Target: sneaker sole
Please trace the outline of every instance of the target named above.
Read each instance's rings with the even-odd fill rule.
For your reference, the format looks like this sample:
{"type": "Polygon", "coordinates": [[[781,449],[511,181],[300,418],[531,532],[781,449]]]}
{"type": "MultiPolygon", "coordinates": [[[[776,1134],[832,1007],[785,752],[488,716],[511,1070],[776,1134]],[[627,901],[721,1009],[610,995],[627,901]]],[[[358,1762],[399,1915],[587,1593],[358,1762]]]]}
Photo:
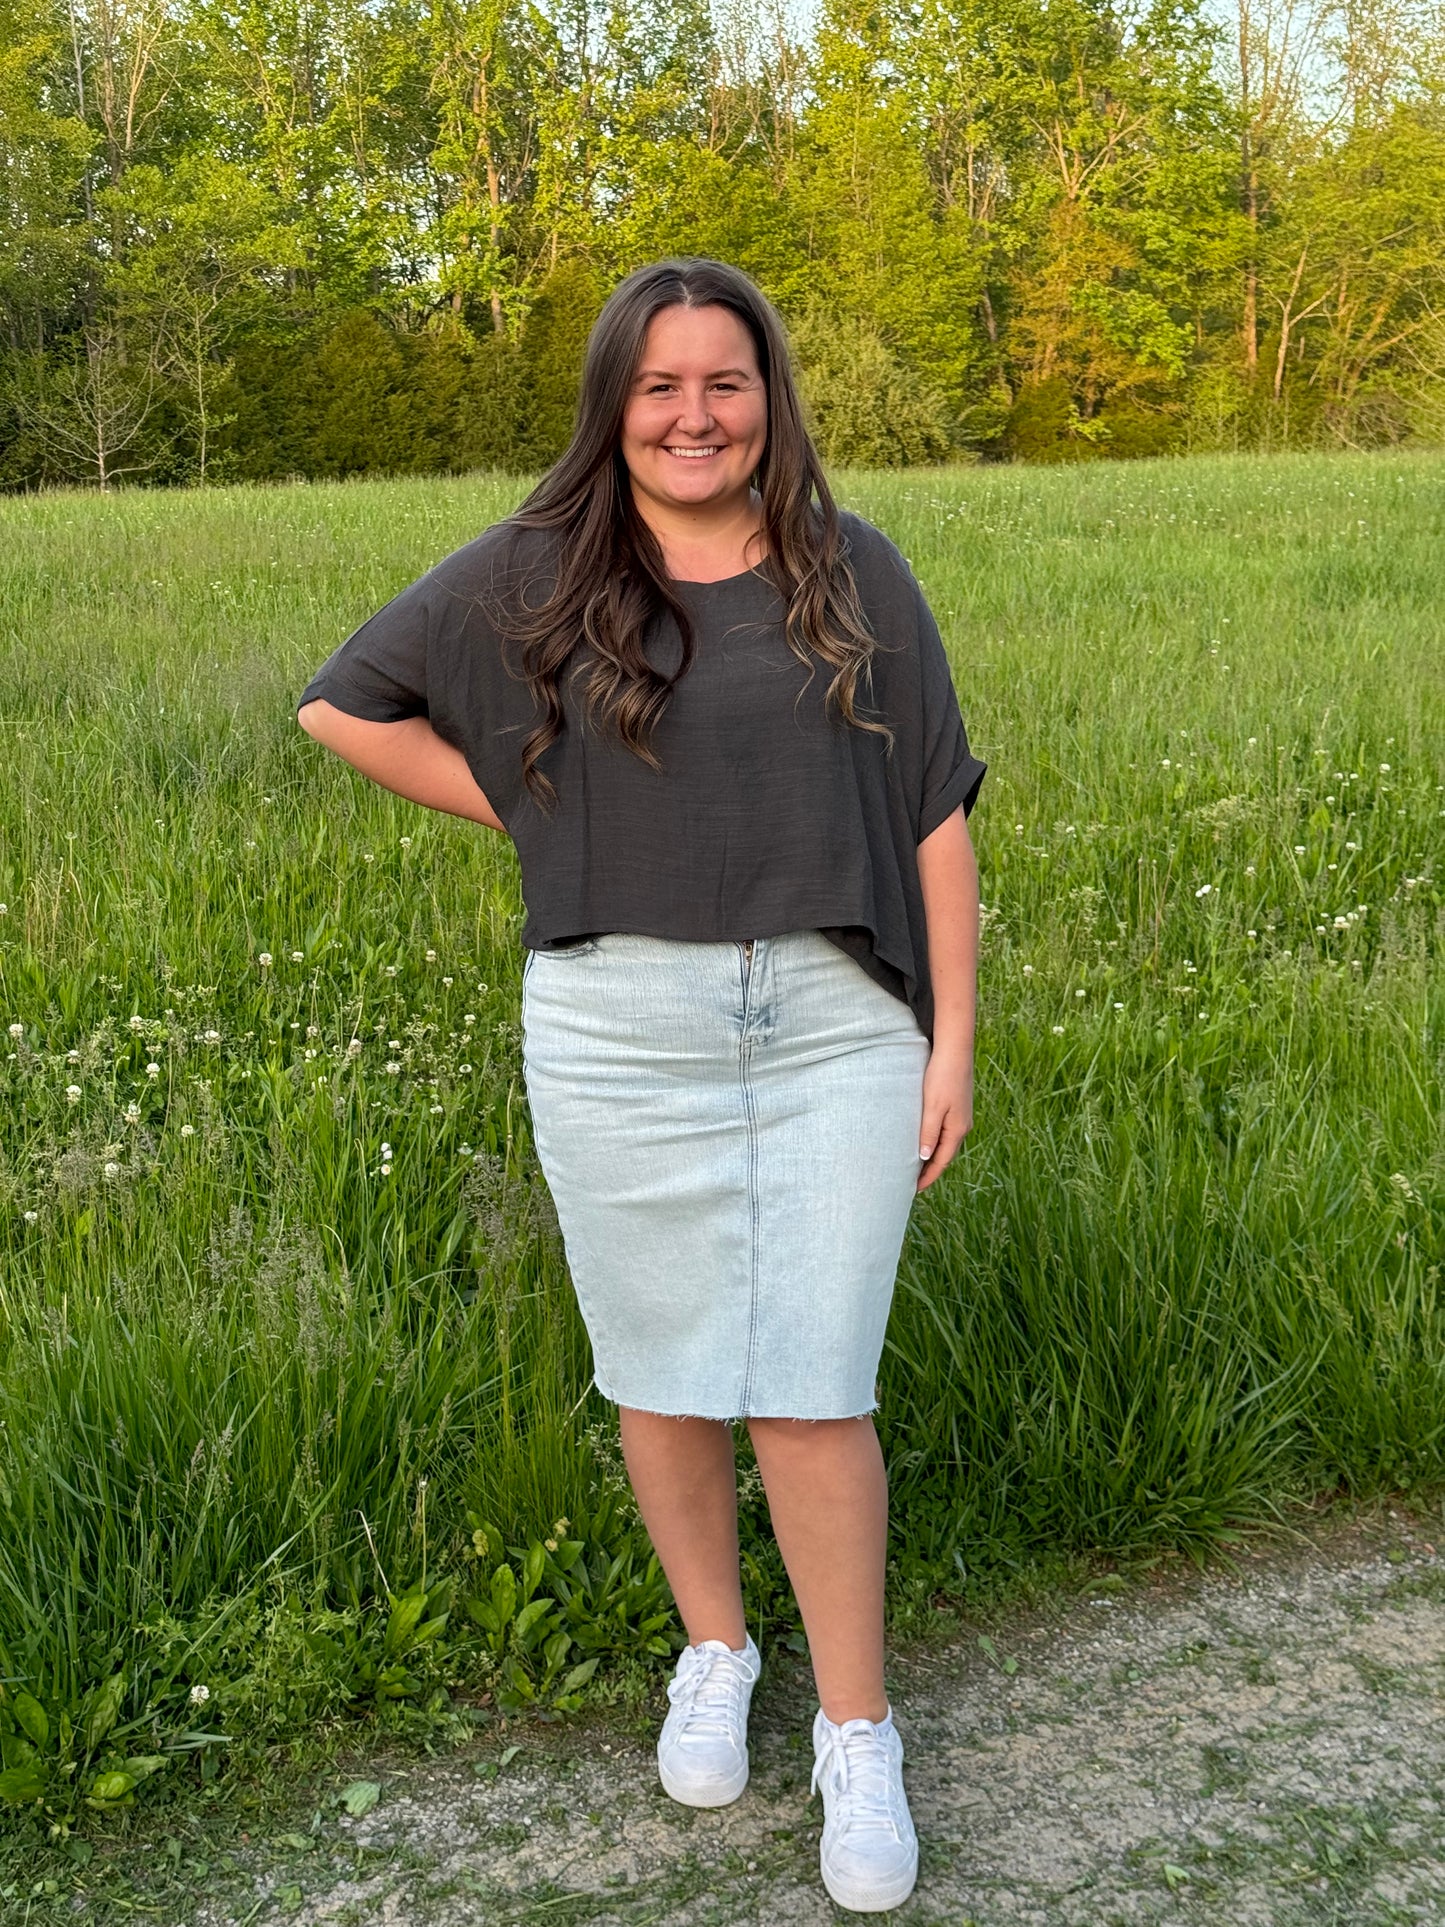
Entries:
{"type": "Polygon", "coordinates": [[[844,1878],[833,1874],[826,1865],[819,1865],[824,1887],[836,1904],[850,1911],[859,1912],[884,1912],[900,1907],[913,1891],[916,1884],[917,1869],[916,1862],[912,1869],[889,1884],[875,1883],[853,1886],[844,1878]]]}
{"type": "Polygon", "coordinates": [[[735,1801],[746,1787],[749,1776],[749,1763],[745,1761],[737,1774],[729,1781],[700,1786],[672,1777],[659,1759],[658,1767],[661,1784],[670,1797],[679,1803],[693,1807],[706,1808],[725,1806],[735,1801]]]}

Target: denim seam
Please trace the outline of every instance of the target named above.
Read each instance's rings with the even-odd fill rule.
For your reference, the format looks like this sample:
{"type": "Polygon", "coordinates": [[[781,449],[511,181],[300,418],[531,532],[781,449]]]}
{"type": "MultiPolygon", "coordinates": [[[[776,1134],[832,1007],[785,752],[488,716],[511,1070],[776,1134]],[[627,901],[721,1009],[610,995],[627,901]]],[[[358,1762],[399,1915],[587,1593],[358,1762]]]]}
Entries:
{"type": "Polygon", "coordinates": [[[743,991],[743,1014],[739,1062],[740,1080],[748,1138],[748,1198],[750,1226],[750,1298],[745,1370],[739,1416],[748,1416],[756,1361],[760,1262],[760,1217],[758,1193],[758,1150],[756,1109],[749,1077],[752,1039],[750,1034],[752,969],[740,950],[743,991]]]}

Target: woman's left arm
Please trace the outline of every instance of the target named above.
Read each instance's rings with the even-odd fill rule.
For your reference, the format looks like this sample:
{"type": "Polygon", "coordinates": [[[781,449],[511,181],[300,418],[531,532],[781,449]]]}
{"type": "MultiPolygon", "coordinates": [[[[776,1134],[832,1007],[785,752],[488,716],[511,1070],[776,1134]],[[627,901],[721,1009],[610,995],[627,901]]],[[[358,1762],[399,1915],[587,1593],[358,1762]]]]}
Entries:
{"type": "Polygon", "coordinates": [[[915,1190],[928,1188],[952,1160],[972,1124],[976,978],[980,918],[978,869],[963,809],[960,805],[917,846],[918,868],[925,908],[929,968],[935,1005],[933,1046],[924,1076],[919,1155],[926,1159],[915,1190]]]}

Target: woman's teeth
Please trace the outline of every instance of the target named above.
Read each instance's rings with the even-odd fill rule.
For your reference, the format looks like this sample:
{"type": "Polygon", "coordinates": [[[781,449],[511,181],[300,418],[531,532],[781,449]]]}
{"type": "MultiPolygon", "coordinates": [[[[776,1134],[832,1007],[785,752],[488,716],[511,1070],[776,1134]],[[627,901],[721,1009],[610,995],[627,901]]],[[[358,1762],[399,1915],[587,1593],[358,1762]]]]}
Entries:
{"type": "Polygon", "coordinates": [[[696,449],[680,447],[668,447],[667,452],[673,455],[689,459],[694,459],[711,456],[721,451],[718,445],[696,449]]]}

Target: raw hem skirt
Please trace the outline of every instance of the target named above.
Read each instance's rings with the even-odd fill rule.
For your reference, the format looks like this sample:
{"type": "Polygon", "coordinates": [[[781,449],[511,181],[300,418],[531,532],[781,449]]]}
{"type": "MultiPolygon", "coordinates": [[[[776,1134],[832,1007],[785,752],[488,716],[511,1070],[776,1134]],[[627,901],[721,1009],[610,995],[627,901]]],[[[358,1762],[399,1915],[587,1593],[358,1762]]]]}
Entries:
{"type": "Polygon", "coordinates": [[[878,1369],[896,1272],[918,1174],[923,1075],[930,1047],[912,1012],[818,930],[797,930],[743,944],[610,932],[555,951],[527,951],[522,984],[523,1065],[536,1150],[557,1210],[566,1257],[592,1347],[596,1389],[620,1405],[676,1416],[842,1418],[876,1410],[878,1369]]]}

